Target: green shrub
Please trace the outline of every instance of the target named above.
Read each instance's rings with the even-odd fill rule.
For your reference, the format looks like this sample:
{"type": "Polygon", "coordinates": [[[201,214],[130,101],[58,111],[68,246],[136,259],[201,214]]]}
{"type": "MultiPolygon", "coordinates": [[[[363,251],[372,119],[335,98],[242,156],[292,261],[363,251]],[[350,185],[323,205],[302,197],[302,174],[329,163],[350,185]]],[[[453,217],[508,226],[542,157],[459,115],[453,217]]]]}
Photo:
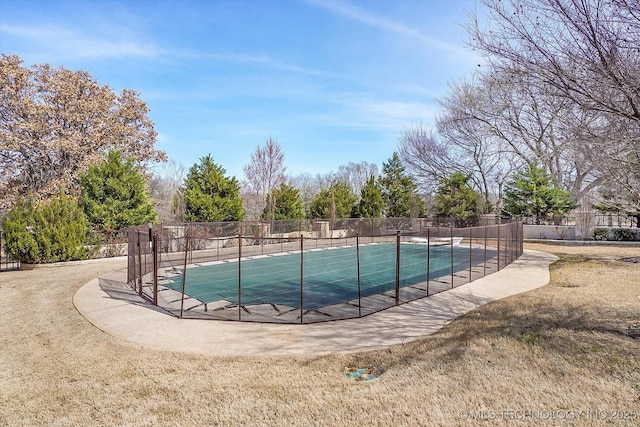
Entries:
{"type": "Polygon", "coordinates": [[[622,241],[634,241],[635,237],[633,231],[629,229],[625,228],[617,228],[612,230],[612,236],[611,240],[622,241]]]}
{"type": "Polygon", "coordinates": [[[594,231],[594,240],[601,240],[618,241],[635,241],[635,235],[633,230],[626,228],[596,228],[594,231]]]}
{"type": "Polygon", "coordinates": [[[61,194],[59,197],[46,202],[35,203],[32,198],[20,199],[2,220],[3,236],[6,252],[9,257],[25,263],[49,263],[82,259],[86,256],[84,245],[88,227],[86,217],[75,199],[61,194]]]}
{"type": "Polygon", "coordinates": [[[594,231],[594,240],[600,241],[604,241],[609,239],[609,233],[608,229],[604,228],[595,228],[594,231]]]}

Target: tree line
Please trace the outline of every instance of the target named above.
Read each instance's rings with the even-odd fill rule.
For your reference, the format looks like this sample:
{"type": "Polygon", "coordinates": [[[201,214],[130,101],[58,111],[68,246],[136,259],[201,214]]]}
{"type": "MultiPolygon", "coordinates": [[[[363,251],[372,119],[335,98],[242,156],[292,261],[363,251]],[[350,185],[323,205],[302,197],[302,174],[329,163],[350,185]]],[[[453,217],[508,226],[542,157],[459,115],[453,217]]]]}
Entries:
{"type": "Polygon", "coordinates": [[[287,176],[282,147],[271,137],[256,149],[244,169],[244,179],[229,176],[210,154],[188,168],[170,161],[159,174],[155,165],[167,161],[166,154],[154,147],[157,136],[146,105],[136,91],[124,90],[118,95],[85,72],[52,67],[46,64],[25,67],[18,56],[1,55],[0,64],[0,207],[5,248],[19,252],[32,261],[72,259],[85,256],[86,243],[108,241],[129,225],[161,221],[205,221],[436,215],[472,218],[485,213],[546,217],[566,213],[587,195],[594,198],[587,207],[622,213],[640,219],[640,4],[637,0],[482,0],[488,13],[486,17],[470,15],[468,44],[486,58],[475,74],[452,84],[449,93],[439,101],[442,109],[433,130],[416,123],[402,132],[397,150],[381,167],[365,162],[345,164],[332,174],[287,176]]]}
{"type": "MultiPolygon", "coordinates": [[[[79,198],[61,191],[54,197],[38,200],[31,193],[18,199],[16,203],[2,219],[5,249],[10,256],[23,262],[34,263],[65,261],[90,257],[92,249],[103,244],[122,241],[124,231],[130,226],[156,223],[161,220],[155,208],[160,204],[153,200],[142,170],[137,166],[133,157],[125,157],[121,151],[112,148],[100,163],[90,165],[79,177],[79,198]]],[[[371,174],[360,188],[360,198],[352,190],[353,183],[335,177],[310,200],[308,207],[304,205],[299,189],[293,186],[282,173],[284,156],[279,145],[270,138],[265,145],[257,148],[256,153],[272,150],[282,154],[254,165],[255,155],[245,169],[247,179],[256,171],[281,171],[265,175],[264,200],[260,220],[293,220],[307,218],[334,219],[356,217],[372,218],[387,217],[420,217],[425,215],[425,201],[417,192],[417,186],[406,173],[398,154],[394,153],[382,166],[382,175],[371,174]]],[[[175,187],[172,200],[174,220],[196,222],[241,221],[246,217],[240,183],[207,155],[190,168],[182,184],[175,187]]],[[[552,209],[571,208],[570,194],[553,187],[547,195],[541,191],[550,182],[542,170],[536,168],[527,174],[519,175],[508,193],[507,202],[516,214],[550,215],[552,209]],[[547,205],[528,201],[543,200],[547,205]]],[[[455,173],[442,181],[434,198],[435,215],[456,218],[458,226],[464,226],[467,220],[480,215],[481,195],[469,186],[470,175],[455,173]]],[[[253,188],[248,180],[243,185],[248,192],[253,188]]]]}
{"type": "Polygon", "coordinates": [[[241,183],[234,177],[227,177],[223,168],[215,163],[210,155],[204,157],[187,171],[183,184],[173,197],[173,217],[168,220],[202,222],[219,221],[300,219],[305,218],[396,217],[419,217],[424,215],[424,203],[413,180],[406,174],[398,154],[394,153],[382,167],[383,173],[379,177],[376,172],[377,167],[366,163],[348,165],[340,169],[339,173],[313,178],[307,176],[289,177],[285,176],[284,155],[279,144],[270,137],[263,146],[258,146],[249,163],[244,168],[245,179],[241,183]],[[369,175],[365,175],[362,171],[368,171],[369,175]]]}

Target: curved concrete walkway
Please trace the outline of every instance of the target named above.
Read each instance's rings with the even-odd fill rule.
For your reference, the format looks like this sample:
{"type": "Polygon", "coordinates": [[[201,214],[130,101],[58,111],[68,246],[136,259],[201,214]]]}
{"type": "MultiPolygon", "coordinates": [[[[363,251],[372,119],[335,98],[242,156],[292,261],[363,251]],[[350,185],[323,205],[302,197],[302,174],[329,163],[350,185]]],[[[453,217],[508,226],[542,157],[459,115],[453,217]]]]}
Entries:
{"type": "Polygon", "coordinates": [[[433,333],[455,318],[492,301],[541,287],[550,281],[549,266],[558,257],[542,252],[526,250],[522,256],[503,270],[451,290],[385,310],[362,318],[304,325],[261,324],[223,321],[180,319],[168,315],[140,299],[134,293],[123,289],[105,292],[98,279],[92,280],[77,291],[72,300],[80,313],[98,328],[109,334],[152,349],[189,352],[213,355],[280,355],[340,353],[368,351],[408,342],[433,333]]]}

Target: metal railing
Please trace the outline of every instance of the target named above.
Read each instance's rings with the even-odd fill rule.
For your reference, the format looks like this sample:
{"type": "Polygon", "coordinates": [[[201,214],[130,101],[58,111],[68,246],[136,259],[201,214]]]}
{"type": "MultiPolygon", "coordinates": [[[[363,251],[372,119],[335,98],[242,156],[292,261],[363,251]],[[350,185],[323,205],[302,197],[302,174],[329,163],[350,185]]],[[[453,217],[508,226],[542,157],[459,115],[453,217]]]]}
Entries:
{"type": "Polygon", "coordinates": [[[12,259],[5,253],[4,248],[3,233],[0,229],[0,272],[5,271],[16,270],[20,270],[20,262],[12,259]]]}
{"type": "Polygon", "coordinates": [[[311,323],[359,317],[451,289],[502,269],[519,257],[523,251],[523,230],[521,222],[461,228],[431,226],[435,222],[425,219],[386,218],[313,221],[308,220],[294,221],[196,223],[157,226],[152,229],[129,229],[128,284],[142,296],[177,317],[189,318],[284,323],[311,323]],[[310,261],[319,253],[345,254],[327,260],[325,269],[333,274],[331,280],[319,278],[310,261]],[[371,247],[385,254],[385,272],[369,271],[371,266],[362,261],[371,247]],[[211,290],[206,287],[222,281],[216,268],[225,265],[233,286],[224,290],[211,290]],[[287,274],[277,264],[287,257],[287,274]],[[339,277],[342,272],[352,275],[346,281],[339,277]],[[337,280],[341,283],[340,294],[334,286],[337,280]],[[360,286],[363,277],[367,277],[367,287],[360,286]],[[346,267],[337,272],[337,262],[346,267]],[[262,274],[264,282],[257,281],[257,274],[262,274]],[[192,282],[197,276],[199,289],[192,282]],[[319,288],[328,295],[317,295],[319,288]],[[413,271],[408,279],[407,270],[413,271]]]}

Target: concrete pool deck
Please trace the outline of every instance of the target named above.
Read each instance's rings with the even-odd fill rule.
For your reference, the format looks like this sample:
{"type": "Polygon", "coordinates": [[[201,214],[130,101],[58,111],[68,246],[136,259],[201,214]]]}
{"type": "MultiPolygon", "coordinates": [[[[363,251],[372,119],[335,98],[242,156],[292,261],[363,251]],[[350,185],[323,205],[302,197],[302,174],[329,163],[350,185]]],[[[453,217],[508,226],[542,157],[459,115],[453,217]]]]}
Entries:
{"type": "Polygon", "coordinates": [[[79,289],[74,296],[73,302],[78,311],[91,323],[108,334],[151,349],[226,356],[291,355],[311,355],[368,351],[406,343],[435,332],[456,318],[489,302],[535,289],[550,282],[549,266],[558,257],[544,252],[525,250],[520,258],[502,270],[459,287],[360,318],[313,324],[274,324],[208,320],[178,319],[155,307],[123,287],[110,289],[100,285],[100,279],[94,279],[79,289]]]}

